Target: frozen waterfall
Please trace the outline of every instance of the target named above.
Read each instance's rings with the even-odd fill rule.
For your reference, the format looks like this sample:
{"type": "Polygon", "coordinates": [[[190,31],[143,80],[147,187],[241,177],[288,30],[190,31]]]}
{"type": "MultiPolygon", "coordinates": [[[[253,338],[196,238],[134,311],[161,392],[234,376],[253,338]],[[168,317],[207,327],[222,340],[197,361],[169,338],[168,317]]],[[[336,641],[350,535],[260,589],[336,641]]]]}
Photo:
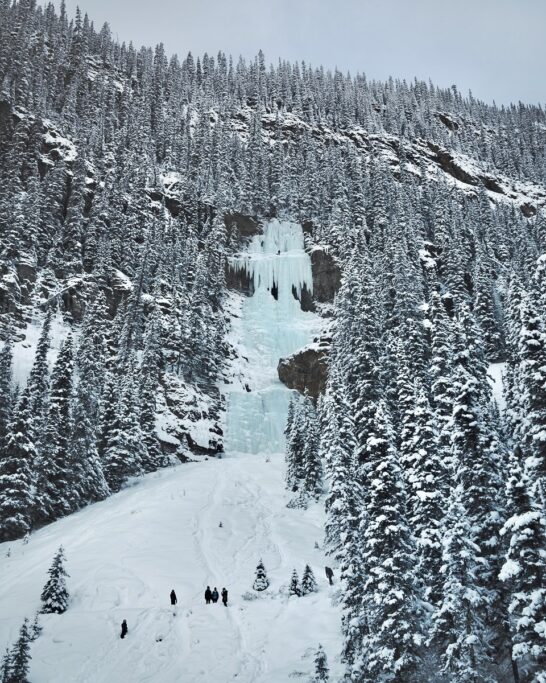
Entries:
{"type": "Polygon", "coordinates": [[[277,367],[280,358],[285,357],[311,342],[319,327],[319,316],[301,310],[299,298],[304,287],[312,292],[312,276],[310,259],[304,249],[303,231],[299,224],[274,220],[265,224],[263,235],[254,236],[245,253],[230,259],[231,268],[246,272],[253,282],[255,291],[251,297],[241,297],[239,317],[233,320],[233,341],[238,349],[239,361],[234,367],[234,383],[227,388],[228,394],[226,434],[226,452],[267,453],[284,451],[284,430],[291,391],[278,380],[277,367]]]}

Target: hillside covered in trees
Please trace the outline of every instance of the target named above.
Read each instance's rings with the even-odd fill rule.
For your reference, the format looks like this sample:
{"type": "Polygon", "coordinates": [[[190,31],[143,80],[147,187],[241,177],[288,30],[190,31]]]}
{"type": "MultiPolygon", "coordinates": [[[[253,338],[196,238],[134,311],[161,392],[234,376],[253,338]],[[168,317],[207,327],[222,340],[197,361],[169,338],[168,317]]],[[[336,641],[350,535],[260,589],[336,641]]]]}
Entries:
{"type": "Polygon", "coordinates": [[[342,275],[337,295],[307,302],[328,329],[319,345],[327,376],[304,378],[304,385],[321,386],[317,395],[292,400],[287,428],[287,486],[296,509],[316,500],[326,508],[325,544],[341,576],[343,650],[340,655],[348,682],[546,682],[546,112],[539,106],[497,107],[426,82],[377,82],[301,63],[268,65],[262,52],[250,63],[224,55],[168,56],[163,47],[141,48],[115,42],[107,25],[98,30],[88,17],[25,0],[0,2],[0,540],[10,542],[122,489],[132,477],[223,452],[226,404],[222,387],[234,381],[229,372],[240,353],[231,337],[230,288],[249,294],[249,286],[229,266],[273,217],[303,225],[306,253],[322,252],[342,275]],[[503,369],[504,400],[494,401],[488,378],[492,364],[503,369]]]}

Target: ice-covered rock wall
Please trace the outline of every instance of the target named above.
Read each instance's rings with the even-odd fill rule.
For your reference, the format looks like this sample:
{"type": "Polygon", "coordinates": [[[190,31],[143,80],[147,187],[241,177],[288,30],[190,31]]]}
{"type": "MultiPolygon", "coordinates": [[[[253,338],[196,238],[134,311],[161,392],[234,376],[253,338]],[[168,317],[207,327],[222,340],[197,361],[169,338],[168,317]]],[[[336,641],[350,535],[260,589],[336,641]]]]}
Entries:
{"type": "Polygon", "coordinates": [[[238,347],[239,361],[234,366],[234,383],[229,386],[225,445],[227,452],[282,452],[284,448],[284,426],[291,392],[278,380],[277,367],[280,358],[287,356],[310,342],[318,331],[320,319],[315,314],[302,311],[298,297],[304,287],[312,291],[311,261],[304,249],[303,233],[300,224],[273,220],[264,226],[264,234],[254,236],[246,252],[231,259],[231,267],[245,272],[253,279],[254,293],[250,298],[240,298],[239,317],[233,321],[233,343],[238,347]]]}

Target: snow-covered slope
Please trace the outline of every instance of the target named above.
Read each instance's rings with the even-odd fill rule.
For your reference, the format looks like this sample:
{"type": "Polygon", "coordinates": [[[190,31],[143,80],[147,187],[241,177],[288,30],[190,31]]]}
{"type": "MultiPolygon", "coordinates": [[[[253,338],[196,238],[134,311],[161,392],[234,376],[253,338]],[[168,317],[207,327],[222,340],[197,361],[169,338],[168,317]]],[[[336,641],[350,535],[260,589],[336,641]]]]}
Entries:
{"type": "Polygon", "coordinates": [[[336,587],[330,588],[324,575],[325,557],[314,545],[322,542],[323,510],[319,504],[305,511],[285,508],[282,454],[275,454],[268,463],[263,457],[243,456],[188,464],[140,479],[135,486],[35,533],[26,545],[21,541],[0,545],[1,566],[0,591],[0,644],[13,643],[25,615],[31,619],[40,606],[40,595],[52,557],[61,543],[66,548],[70,607],[64,615],[42,615],[43,634],[32,644],[31,680],[35,683],[190,682],[222,683],[233,680],[251,683],[288,681],[292,671],[311,672],[313,655],[320,641],[332,660],[340,650],[338,611],[331,603],[336,587]],[[319,594],[288,599],[286,589],[293,567],[301,574],[306,563],[311,564],[319,583],[319,594]],[[207,584],[229,589],[229,606],[206,606],[202,595],[207,584]],[[254,568],[262,557],[272,584],[266,593],[252,592],[254,568]],[[130,635],[124,640],[119,639],[120,623],[126,618],[130,635]],[[169,605],[169,593],[174,588],[180,601],[174,612],[169,605]],[[248,590],[258,598],[252,602],[242,598],[248,590]]]}

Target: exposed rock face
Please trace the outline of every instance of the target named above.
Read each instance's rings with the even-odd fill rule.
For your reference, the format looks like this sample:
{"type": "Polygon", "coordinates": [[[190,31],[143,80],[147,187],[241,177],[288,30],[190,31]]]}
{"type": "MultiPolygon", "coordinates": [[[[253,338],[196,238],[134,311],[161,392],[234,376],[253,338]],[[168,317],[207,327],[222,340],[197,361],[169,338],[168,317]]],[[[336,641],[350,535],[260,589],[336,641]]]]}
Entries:
{"type": "Polygon", "coordinates": [[[312,267],[313,283],[313,298],[320,303],[329,303],[333,301],[336,293],[339,289],[341,282],[341,269],[331,254],[322,248],[315,248],[310,255],[312,267]]]}
{"type": "Polygon", "coordinates": [[[454,161],[452,154],[433,143],[429,143],[429,148],[434,154],[434,159],[443,170],[454,178],[468,185],[475,186],[478,184],[478,180],[463,169],[454,161]]]}
{"type": "Polygon", "coordinates": [[[278,365],[278,372],[279,378],[288,388],[297,390],[302,393],[308,392],[309,396],[316,402],[320,394],[324,392],[327,380],[327,351],[323,349],[309,348],[296,353],[289,357],[281,360],[278,365]]]}
{"type": "MultiPolygon", "coordinates": [[[[301,289],[300,300],[301,307],[303,311],[312,312],[316,312],[316,307],[313,298],[313,296],[305,286],[301,289]]],[[[294,288],[293,293],[295,298],[298,298],[294,288]]]]}
{"type": "Polygon", "coordinates": [[[232,289],[240,292],[247,296],[252,296],[254,292],[254,284],[252,279],[248,273],[244,271],[233,269],[227,261],[226,263],[226,285],[228,289],[232,289]]]}
{"type": "Polygon", "coordinates": [[[228,232],[236,231],[237,241],[240,242],[256,235],[262,234],[262,228],[256,220],[250,216],[236,212],[225,214],[224,219],[228,232]]]}
{"type": "Polygon", "coordinates": [[[177,217],[182,211],[182,204],[178,198],[169,194],[169,193],[155,189],[148,191],[148,195],[152,201],[164,203],[166,208],[173,217],[177,217]]]}

